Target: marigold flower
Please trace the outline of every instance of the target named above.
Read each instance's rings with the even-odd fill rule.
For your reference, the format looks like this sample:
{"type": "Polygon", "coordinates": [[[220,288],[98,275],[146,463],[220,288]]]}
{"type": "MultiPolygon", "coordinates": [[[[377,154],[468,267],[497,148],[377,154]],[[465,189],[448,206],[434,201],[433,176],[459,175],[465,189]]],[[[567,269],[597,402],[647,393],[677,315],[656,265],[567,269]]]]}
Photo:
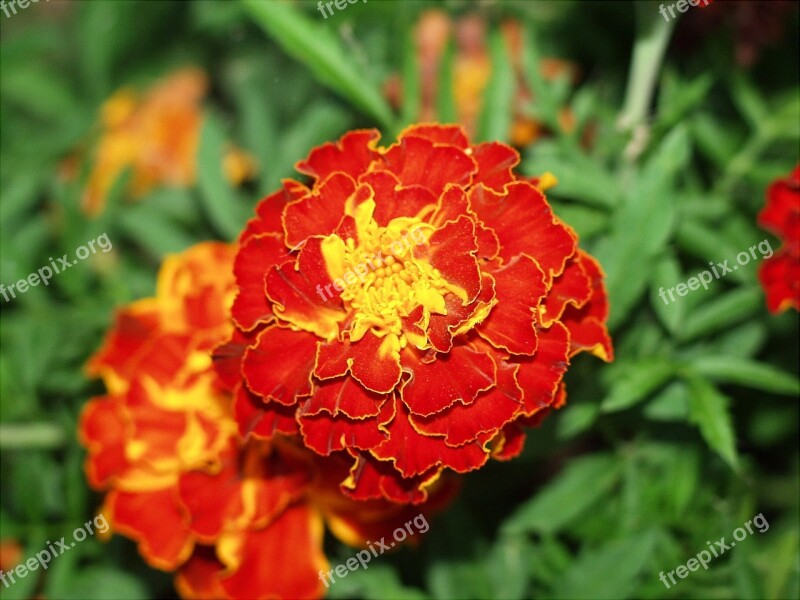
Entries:
{"type": "Polygon", "coordinates": [[[241,440],[233,415],[233,402],[211,365],[211,350],[232,335],[229,307],[235,290],[232,269],[235,247],[217,243],[205,243],[167,259],[159,274],[156,297],[136,302],[118,313],[115,326],[87,367],[90,374],[103,376],[109,395],[89,401],[82,414],[78,436],[89,451],[85,469],[91,487],[107,492],[102,510],[113,530],[136,540],[142,556],[155,568],[176,572],[176,589],[185,598],[316,598],[323,595],[324,585],[317,573],[328,565],[322,549],[323,519],[328,520],[334,533],[348,543],[359,545],[370,535],[384,535],[410,514],[407,509],[385,502],[358,503],[342,497],[330,474],[346,475],[348,465],[336,459],[322,459],[287,438],[241,440]]]}
{"type": "MultiPolygon", "coordinates": [[[[134,199],[143,196],[157,185],[188,186],[194,183],[197,169],[196,160],[203,117],[202,102],[207,92],[208,80],[204,72],[195,68],[185,68],[172,73],[142,95],[129,88],[122,89],[105,102],[101,111],[102,134],[94,153],[94,163],[83,198],[83,208],[88,215],[96,215],[102,212],[108,192],[113,184],[127,167],[133,172],[129,192],[134,199]]],[[[232,148],[227,151],[221,169],[235,186],[251,177],[256,167],[253,159],[240,150],[232,148]]]]}
{"type": "Polygon", "coordinates": [[[767,190],[767,203],[758,216],[759,225],[782,239],[783,244],[773,256],[763,262],[759,269],[759,279],[766,294],[767,307],[773,314],[792,308],[800,311],[800,164],[790,175],[772,183],[767,190]]]}
{"type": "Polygon", "coordinates": [[[241,432],[269,438],[276,432],[301,435],[305,445],[323,456],[345,451],[353,465],[341,488],[357,499],[384,498],[397,502],[422,502],[445,469],[462,473],[481,467],[490,456],[506,460],[521,452],[524,436],[521,426],[538,421],[550,407],[559,407],[566,397],[561,380],[572,356],[584,350],[611,361],[612,349],[606,326],[607,304],[600,265],[577,247],[577,235],[555,216],[539,188],[512,173],[520,158],[515,150],[498,142],[471,145],[459,126],[419,125],[406,129],[394,145],[379,148],[377,130],[358,130],[313,150],[296,168],[314,179],[311,187],[287,179],[282,189],[262,200],[242,236],[234,268],[239,291],[232,310],[238,331],[216,355],[220,374],[236,391],[236,414],[241,432]]]}

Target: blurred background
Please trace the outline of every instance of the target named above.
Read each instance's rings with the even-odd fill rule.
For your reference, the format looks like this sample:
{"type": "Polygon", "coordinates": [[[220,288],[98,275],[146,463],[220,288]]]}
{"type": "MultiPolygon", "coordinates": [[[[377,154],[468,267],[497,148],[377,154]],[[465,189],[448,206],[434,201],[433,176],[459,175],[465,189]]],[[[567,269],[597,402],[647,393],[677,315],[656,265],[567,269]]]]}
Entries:
{"type": "MultiPolygon", "coordinates": [[[[82,405],[103,388],[82,371],[119,306],[153,293],[162,256],[207,239],[233,240],[255,206],[314,146],[358,127],[378,127],[387,145],[405,125],[420,121],[460,122],[475,140],[501,140],[519,148],[526,177],[551,172],[559,183],[547,192],[556,213],[572,226],[606,270],[617,359],[611,366],[581,355],[567,374],[568,404],[530,434],[522,457],[465,476],[463,491],[452,507],[434,519],[421,545],[388,555],[331,587],[332,598],[798,598],[800,594],[800,454],[798,446],[798,313],[769,314],[757,276],[761,256],[711,285],[665,305],[657,293],[766,239],[776,251],[782,242],[756,224],[769,183],[794,169],[800,152],[799,3],[703,1],[680,12],[672,2],[594,2],[374,0],[331,4],[253,0],[209,1],[45,0],[0,5],[0,282],[7,287],[105,234],[109,243],[48,282],[0,299],[0,567],[6,571],[93,517],[101,499],[86,486],[75,425],[82,405]],[[669,589],[658,579],[760,513],[770,525],[669,589]]],[[[51,564],[0,590],[2,598],[176,598],[170,575],[149,569],[126,538],[93,536],[51,564]]],[[[329,539],[325,548],[333,565],[351,556],[353,551],[329,539]]]]}

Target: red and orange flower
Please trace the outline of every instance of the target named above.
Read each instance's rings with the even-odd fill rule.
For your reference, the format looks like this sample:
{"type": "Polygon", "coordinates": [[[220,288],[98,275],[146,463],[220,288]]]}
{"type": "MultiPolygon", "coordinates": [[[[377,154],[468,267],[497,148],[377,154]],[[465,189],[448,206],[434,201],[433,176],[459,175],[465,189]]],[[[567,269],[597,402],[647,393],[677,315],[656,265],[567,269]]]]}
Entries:
{"type": "Polygon", "coordinates": [[[79,435],[88,452],[86,471],[91,487],[107,492],[102,510],[112,529],[135,540],[143,557],[155,568],[177,572],[176,585],[183,598],[317,598],[325,591],[319,571],[328,568],[322,548],[323,518],[343,541],[357,545],[382,536],[410,516],[409,508],[382,501],[360,503],[342,497],[332,475],[346,476],[348,465],[339,460],[322,459],[287,438],[241,440],[234,420],[232,399],[212,367],[211,350],[231,335],[230,308],[235,291],[232,273],[234,246],[205,242],[167,260],[160,272],[156,297],[136,302],[118,313],[116,323],[99,352],[89,362],[88,371],[103,378],[109,395],[89,401],[82,414],[79,435]]]}
{"type": "Polygon", "coordinates": [[[400,503],[420,503],[445,470],[463,473],[481,467],[489,458],[508,459],[521,452],[525,435],[521,426],[537,423],[547,411],[565,403],[563,377],[572,356],[585,350],[611,361],[612,347],[606,327],[607,303],[600,265],[578,247],[576,233],[556,217],[536,183],[513,174],[520,157],[514,149],[499,143],[470,144],[462,129],[454,126],[420,125],[407,129],[387,148],[378,146],[378,131],[356,130],[314,150],[296,168],[313,179],[311,187],[287,179],[282,189],[262,200],[239,241],[234,270],[239,290],[232,309],[237,332],[216,354],[219,373],[236,394],[235,415],[242,433],[266,439],[276,433],[299,434],[306,446],[319,454],[351,457],[350,474],[340,482],[343,491],[357,499],[385,498],[400,503]]]}
{"type": "Polygon", "coordinates": [[[783,244],[776,254],[763,262],[759,270],[759,279],[766,293],[767,308],[774,314],[792,308],[800,311],[800,164],[788,177],[774,181],[768,189],[766,205],[758,217],[759,224],[782,239],[783,244]]]}

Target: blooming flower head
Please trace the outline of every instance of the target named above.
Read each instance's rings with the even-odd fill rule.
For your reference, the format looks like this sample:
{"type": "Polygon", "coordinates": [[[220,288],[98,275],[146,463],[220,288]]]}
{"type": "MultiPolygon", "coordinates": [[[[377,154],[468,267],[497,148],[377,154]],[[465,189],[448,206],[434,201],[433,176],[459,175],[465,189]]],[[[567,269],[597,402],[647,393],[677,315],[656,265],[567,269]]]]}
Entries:
{"type": "Polygon", "coordinates": [[[767,307],[773,314],[792,308],[800,311],[800,164],[789,176],[775,181],[768,188],[766,205],[758,216],[760,226],[772,232],[783,240],[783,246],[770,258],[764,261],[759,270],[759,279],[766,293],[767,307]]]}
{"type": "MultiPolygon", "coordinates": [[[[130,88],[121,89],[104,103],[101,114],[102,135],[96,147],[93,167],[83,199],[83,208],[88,215],[95,215],[102,212],[110,188],[126,167],[132,170],[129,194],[135,198],[142,196],[158,185],[189,186],[196,180],[196,161],[203,119],[202,102],[208,89],[208,79],[204,72],[195,68],[185,68],[172,73],[142,95],[130,88]]],[[[239,149],[230,146],[223,160],[222,169],[230,181],[237,185],[252,176],[255,170],[254,160],[239,149]]]]}
{"type": "Polygon", "coordinates": [[[383,535],[409,514],[404,508],[386,502],[358,503],[340,496],[336,482],[329,482],[330,473],[346,473],[348,464],[321,458],[287,439],[241,439],[234,419],[232,399],[212,367],[211,350],[232,335],[229,309],[235,292],[232,274],[234,246],[206,242],[167,259],[159,275],[156,297],[138,301],[121,311],[102,348],[88,363],[89,373],[103,376],[109,395],[90,400],[82,413],[79,435],[88,452],[86,471],[91,487],[107,492],[102,510],[113,530],[135,540],[143,557],[155,568],[176,572],[176,587],[186,598],[313,598],[322,596],[325,587],[317,574],[329,566],[322,550],[323,519],[327,519],[335,533],[348,543],[359,544],[372,535],[383,535]]]}
{"type": "Polygon", "coordinates": [[[462,473],[481,467],[490,456],[503,460],[521,452],[524,436],[521,426],[537,422],[549,408],[562,405],[566,396],[561,380],[573,355],[585,350],[611,361],[612,349],[606,328],[607,304],[599,264],[578,248],[576,234],[555,216],[537,185],[513,174],[520,157],[512,148],[498,143],[471,145],[460,127],[421,124],[405,130],[394,145],[379,147],[377,131],[354,131],[313,151],[296,168],[313,179],[310,187],[288,179],[281,190],[264,199],[242,235],[234,269],[239,290],[232,311],[238,330],[217,356],[219,371],[236,392],[236,414],[241,432],[267,438],[277,432],[301,435],[305,445],[321,455],[344,454],[353,463],[341,487],[356,499],[384,498],[397,502],[423,502],[446,469],[462,473]]]}

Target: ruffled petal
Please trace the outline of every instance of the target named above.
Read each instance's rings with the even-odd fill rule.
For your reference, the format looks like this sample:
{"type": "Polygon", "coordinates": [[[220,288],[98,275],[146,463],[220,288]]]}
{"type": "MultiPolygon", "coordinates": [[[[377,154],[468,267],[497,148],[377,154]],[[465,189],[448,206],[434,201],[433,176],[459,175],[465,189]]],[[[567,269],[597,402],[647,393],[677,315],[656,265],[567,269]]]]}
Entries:
{"type": "Polygon", "coordinates": [[[455,346],[450,353],[438,356],[436,360],[428,364],[424,364],[419,353],[407,349],[402,356],[404,370],[412,374],[402,389],[402,398],[409,410],[417,415],[426,416],[437,412],[458,402],[464,405],[472,403],[480,392],[490,389],[496,384],[496,363],[489,355],[477,352],[465,346],[455,346]]]}
{"type": "Polygon", "coordinates": [[[311,236],[322,236],[331,234],[336,230],[345,212],[345,207],[349,198],[355,193],[356,185],[352,177],[341,172],[337,172],[330,175],[317,187],[307,195],[286,205],[283,214],[283,224],[286,234],[286,242],[291,247],[295,247],[311,236]]]}
{"type": "Polygon", "coordinates": [[[299,172],[307,174],[321,182],[334,172],[342,172],[355,179],[363,172],[367,170],[371,163],[377,157],[376,146],[381,134],[376,129],[369,130],[358,130],[349,132],[344,135],[335,143],[327,143],[313,150],[306,160],[298,162],[295,167],[299,172]]]}
{"type": "Polygon", "coordinates": [[[190,534],[188,519],[181,510],[176,489],[169,488],[152,492],[138,493],[130,493],[114,490],[107,495],[103,513],[109,518],[113,529],[137,542],[140,553],[151,566],[166,571],[173,571],[190,556],[195,541],[190,534]]]}
{"type": "Polygon", "coordinates": [[[377,416],[387,396],[369,391],[350,377],[344,377],[315,384],[311,397],[301,406],[301,415],[314,415],[324,410],[336,418],[340,413],[352,419],[361,419],[377,416]]]}
{"type": "Polygon", "coordinates": [[[264,330],[259,334],[255,345],[248,349],[243,360],[242,371],[247,384],[252,391],[265,399],[273,400],[288,406],[295,404],[300,397],[307,396],[311,393],[311,370],[315,359],[317,338],[309,333],[273,326],[264,330]]]}
{"type": "Polygon", "coordinates": [[[342,491],[349,496],[360,501],[375,499],[386,499],[396,503],[405,504],[419,504],[428,500],[428,487],[433,485],[440,476],[440,469],[434,468],[426,473],[415,477],[402,478],[389,461],[379,461],[370,456],[359,455],[348,477],[342,484],[342,491]]]}
{"type": "Polygon", "coordinates": [[[405,478],[421,475],[433,468],[449,468],[459,473],[464,473],[480,467],[486,462],[488,454],[478,442],[470,442],[458,448],[453,448],[445,444],[443,438],[430,436],[418,431],[410,419],[410,413],[403,402],[396,401],[396,412],[393,419],[384,426],[389,436],[385,442],[369,452],[376,458],[385,461],[391,460],[396,470],[405,478]]]}
{"type": "Polygon", "coordinates": [[[378,394],[384,394],[393,390],[400,381],[401,371],[399,355],[392,343],[391,334],[381,339],[369,331],[358,342],[352,342],[347,338],[341,342],[319,343],[314,372],[319,379],[328,379],[344,375],[348,372],[367,389],[378,394]]]}
{"type": "Polygon", "coordinates": [[[501,348],[513,354],[533,355],[537,346],[537,338],[534,328],[535,312],[540,300],[547,292],[544,274],[535,261],[527,255],[521,255],[514,258],[504,266],[489,271],[496,280],[496,294],[497,302],[488,317],[477,330],[479,334],[497,348],[501,348]]]}
{"type": "Polygon", "coordinates": [[[517,380],[524,393],[524,414],[530,416],[553,403],[558,386],[569,364],[569,335],[566,327],[559,322],[555,322],[549,329],[537,329],[538,345],[536,353],[533,357],[512,357],[509,362],[518,363],[521,367],[517,373],[517,380]]]}
{"type": "Polygon", "coordinates": [[[463,150],[452,146],[438,145],[422,137],[405,136],[387,150],[383,156],[387,169],[394,173],[404,186],[419,185],[426,187],[438,198],[448,184],[452,184],[464,186],[469,184],[477,168],[475,161],[463,150]]]}
{"type": "Polygon", "coordinates": [[[295,264],[290,262],[270,269],[266,278],[266,289],[268,298],[273,304],[273,312],[281,319],[300,329],[311,332],[326,339],[333,339],[338,333],[338,324],[345,316],[341,307],[341,300],[337,297],[326,296],[323,288],[332,286],[320,248],[321,238],[311,238],[303,247],[295,264]]]}
{"type": "Polygon", "coordinates": [[[236,391],[234,403],[234,412],[240,434],[244,438],[251,434],[256,437],[264,439],[272,438],[277,433],[291,435],[299,433],[299,427],[295,417],[297,406],[288,406],[276,402],[266,401],[250,392],[243,383],[236,391]]]}
{"type": "Polygon", "coordinates": [[[573,255],[576,247],[576,238],[570,229],[557,221],[543,194],[532,185],[526,182],[517,182],[506,185],[506,194],[499,194],[481,185],[474,186],[469,193],[470,207],[479,217],[483,223],[493,229],[501,243],[500,255],[505,262],[520,254],[527,254],[537,262],[544,272],[549,286],[551,278],[561,273],[568,258],[573,255]]]}
{"type": "Polygon", "coordinates": [[[320,598],[324,595],[325,587],[319,576],[319,572],[327,570],[329,566],[322,549],[323,535],[323,524],[319,513],[307,504],[295,504],[287,509],[274,521],[262,529],[246,532],[230,543],[233,548],[232,552],[239,560],[238,568],[229,576],[223,578],[221,584],[228,595],[234,598],[254,599],[254,593],[259,598],[289,598],[299,600],[320,598]],[[277,565],[290,565],[290,568],[276,568],[277,565]]]}
{"type": "Polygon", "coordinates": [[[282,241],[282,237],[274,234],[261,234],[251,237],[241,245],[234,263],[234,272],[239,290],[232,307],[232,316],[238,327],[245,331],[251,331],[256,325],[271,323],[274,319],[271,305],[266,295],[265,276],[269,266],[284,264],[290,257],[289,250],[282,241]]]}
{"type": "Polygon", "coordinates": [[[474,146],[472,156],[478,164],[478,171],[474,179],[473,184],[481,183],[494,191],[502,192],[505,185],[515,180],[512,170],[520,161],[519,153],[513,148],[501,143],[493,142],[485,143],[474,146]]]}

